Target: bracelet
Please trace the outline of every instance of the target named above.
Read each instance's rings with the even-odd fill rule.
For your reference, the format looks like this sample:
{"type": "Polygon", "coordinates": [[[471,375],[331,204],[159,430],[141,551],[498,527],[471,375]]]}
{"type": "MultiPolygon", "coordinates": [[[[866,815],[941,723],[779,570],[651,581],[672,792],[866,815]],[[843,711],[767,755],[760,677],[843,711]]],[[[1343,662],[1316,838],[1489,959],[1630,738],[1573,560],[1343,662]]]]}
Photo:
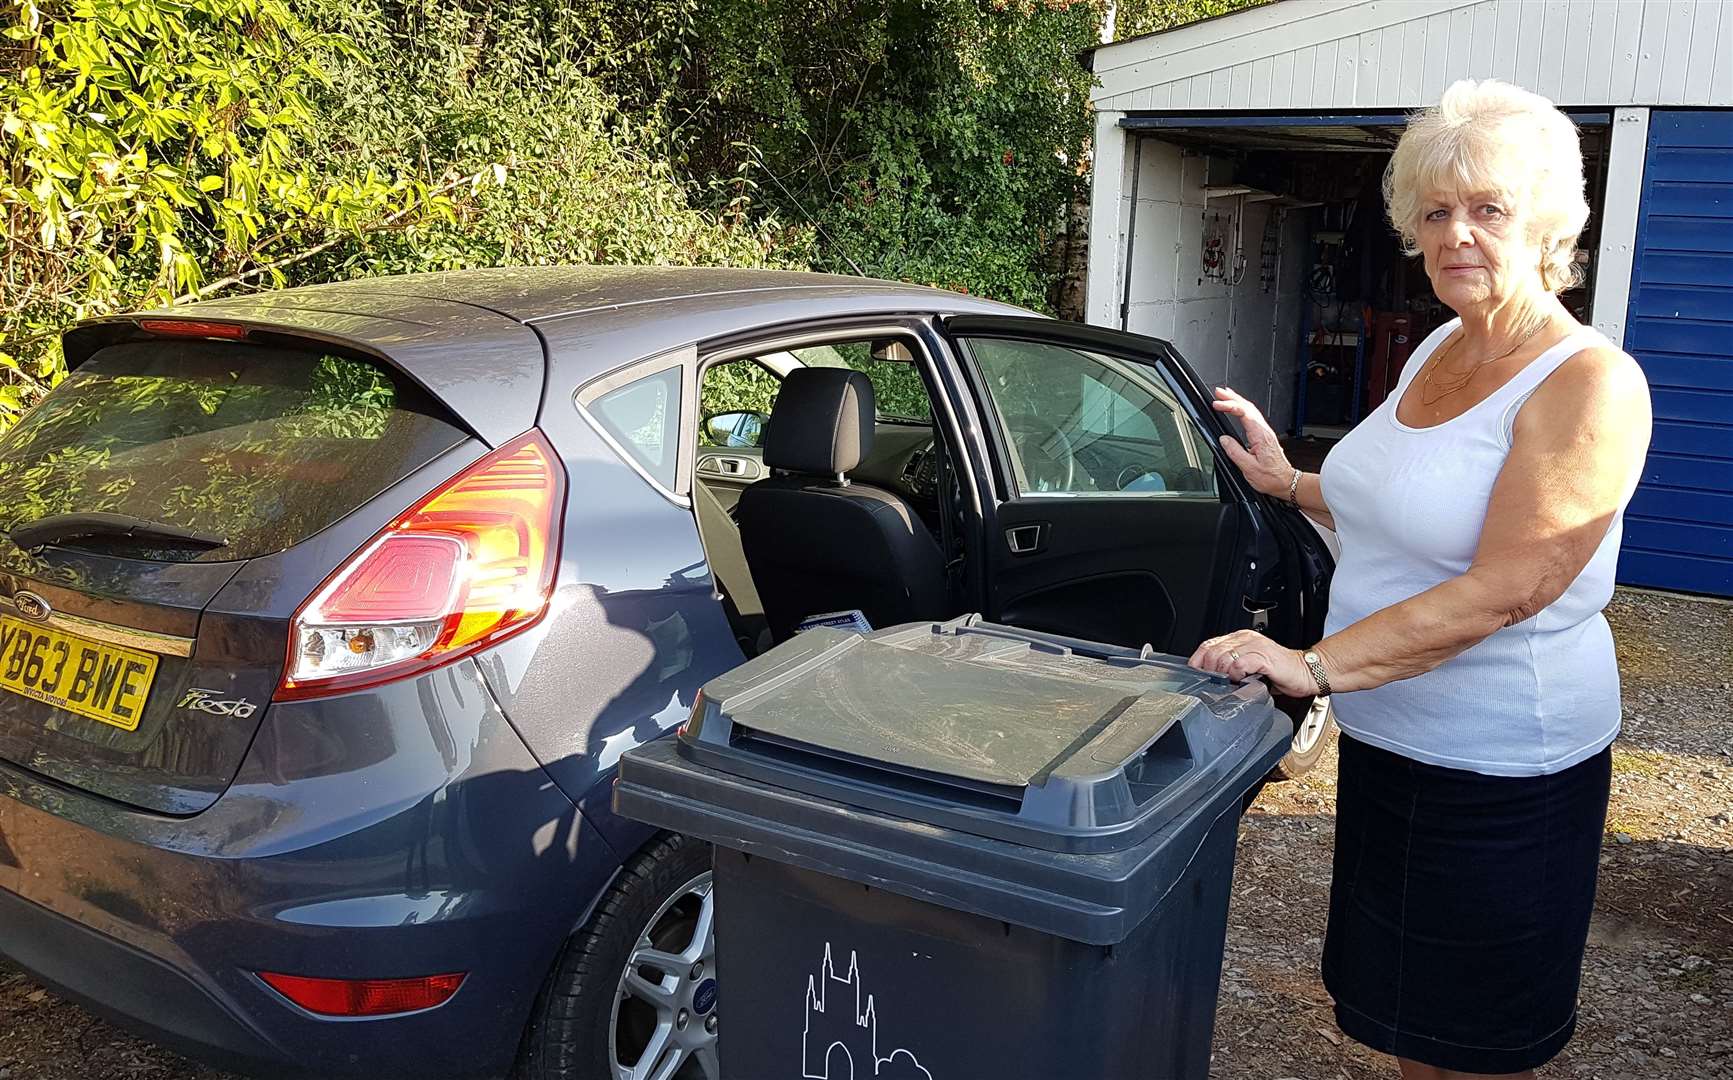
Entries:
{"type": "Polygon", "coordinates": [[[1297,497],[1297,491],[1299,483],[1302,477],[1302,471],[1296,467],[1290,485],[1287,500],[1289,504],[1296,509],[1300,509],[1300,505],[1297,497]]]}

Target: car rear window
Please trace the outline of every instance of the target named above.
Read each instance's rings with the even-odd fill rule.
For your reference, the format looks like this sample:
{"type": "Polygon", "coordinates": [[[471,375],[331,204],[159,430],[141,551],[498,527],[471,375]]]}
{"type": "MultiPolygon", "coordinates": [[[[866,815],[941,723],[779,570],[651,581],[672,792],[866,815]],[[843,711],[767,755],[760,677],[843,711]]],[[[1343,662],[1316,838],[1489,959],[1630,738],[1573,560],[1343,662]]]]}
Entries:
{"type": "Polygon", "coordinates": [[[80,365],[0,442],[0,532],[56,514],[97,512],[133,516],[225,538],[226,546],[208,550],[155,541],[96,536],[66,542],[81,548],[165,561],[223,561],[251,558],[287,549],[331,524],[467,437],[424,391],[380,365],[345,355],[242,344],[164,341],[111,345],[80,365]]]}

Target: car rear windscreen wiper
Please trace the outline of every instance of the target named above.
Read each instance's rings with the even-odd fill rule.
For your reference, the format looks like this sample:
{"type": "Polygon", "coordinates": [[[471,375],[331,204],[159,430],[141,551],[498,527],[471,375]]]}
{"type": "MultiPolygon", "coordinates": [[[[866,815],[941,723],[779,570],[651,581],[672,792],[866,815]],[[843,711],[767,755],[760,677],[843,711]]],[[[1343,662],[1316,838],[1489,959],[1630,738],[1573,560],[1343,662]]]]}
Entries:
{"type": "Polygon", "coordinates": [[[133,516],[98,512],[76,512],[52,515],[14,527],[8,534],[14,544],[28,550],[48,544],[86,537],[122,538],[160,542],[172,546],[187,546],[213,549],[228,546],[227,538],[133,516]]]}

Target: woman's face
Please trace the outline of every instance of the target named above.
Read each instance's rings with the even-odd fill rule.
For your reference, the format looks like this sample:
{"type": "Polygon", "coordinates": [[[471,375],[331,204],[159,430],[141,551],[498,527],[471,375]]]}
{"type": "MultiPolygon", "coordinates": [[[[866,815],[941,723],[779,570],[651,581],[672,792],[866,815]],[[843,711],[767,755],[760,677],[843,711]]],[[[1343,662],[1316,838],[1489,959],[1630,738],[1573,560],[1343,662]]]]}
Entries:
{"type": "Polygon", "coordinates": [[[1503,196],[1492,192],[1470,193],[1433,192],[1423,201],[1417,237],[1426,270],[1439,300],[1458,312],[1499,305],[1524,290],[1541,288],[1539,272],[1542,252],[1503,196]]]}

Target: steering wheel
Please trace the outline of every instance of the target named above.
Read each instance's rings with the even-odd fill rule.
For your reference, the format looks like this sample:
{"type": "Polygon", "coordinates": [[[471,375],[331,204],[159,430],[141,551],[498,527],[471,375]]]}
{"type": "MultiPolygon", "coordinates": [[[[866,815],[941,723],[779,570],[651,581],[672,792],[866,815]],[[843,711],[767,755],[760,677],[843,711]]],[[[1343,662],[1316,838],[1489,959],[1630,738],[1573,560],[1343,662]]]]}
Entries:
{"type": "Polygon", "coordinates": [[[1007,417],[1005,423],[1012,445],[1023,468],[1025,479],[1031,490],[1040,492],[1073,491],[1076,469],[1073,444],[1060,428],[1048,421],[1033,414],[1024,413],[1007,417]]]}
{"type": "Polygon", "coordinates": [[[1134,464],[1122,469],[1116,479],[1116,490],[1123,491],[1150,492],[1167,491],[1168,487],[1165,476],[1154,467],[1142,464],[1134,464]]]}

